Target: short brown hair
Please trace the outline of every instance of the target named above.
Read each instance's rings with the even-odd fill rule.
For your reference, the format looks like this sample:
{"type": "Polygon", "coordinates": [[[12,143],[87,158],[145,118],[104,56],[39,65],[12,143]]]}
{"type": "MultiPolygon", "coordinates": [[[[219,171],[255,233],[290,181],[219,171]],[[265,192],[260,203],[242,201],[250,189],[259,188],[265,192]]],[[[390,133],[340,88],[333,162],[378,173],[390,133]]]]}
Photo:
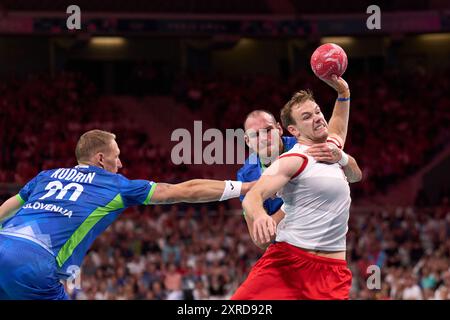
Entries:
{"type": "Polygon", "coordinates": [[[295,93],[292,97],[289,102],[287,102],[283,108],[282,108],[280,117],[281,119],[282,125],[286,128],[290,125],[296,124],[295,123],[295,121],[292,116],[292,108],[297,105],[309,100],[311,101],[315,101],[313,95],[312,91],[308,90],[302,90],[295,93]]]}
{"type": "Polygon", "coordinates": [[[112,133],[96,129],[84,133],[79,139],[76,146],[75,152],[77,161],[85,161],[90,159],[94,155],[98,152],[103,152],[107,151],[110,146],[111,141],[117,137],[112,133]]]}

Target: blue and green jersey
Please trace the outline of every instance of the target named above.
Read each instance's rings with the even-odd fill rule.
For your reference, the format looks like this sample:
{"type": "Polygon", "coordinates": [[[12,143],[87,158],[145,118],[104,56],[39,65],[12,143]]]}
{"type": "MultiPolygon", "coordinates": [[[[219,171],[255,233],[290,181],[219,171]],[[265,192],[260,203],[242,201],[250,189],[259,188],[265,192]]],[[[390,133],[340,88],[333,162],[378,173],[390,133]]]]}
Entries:
{"type": "Polygon", "coordinates": [[[4,222],[0,233],[27,239],[43,247],[55,257],[60,272],[63,277],[68,267],[73,265],[80,266],[87,251],[94,240],[127,208],[134,205],[148,205],[156,186],[155,182],[144,180],[130,180],[119,174],[114,174],[98,167],[80,165],[73,168],[62,168],[43,171],[30,181],[22,188],[17,196],[22,206],[15,215],[4,222]]]}
{"type": "MultiPolygon", "coordinates": [[[[265,168],[261,161],[257,153],[251,153],[249,157],[246,160],[243,166],[239,170],[237,174],[237,180],[244,182],[250,182],[258,180],[261,176],[265,168]]],[[[282,199],[278,197],[270,198],[264,201],[263,205],[268,214],[272,215],[280,209],[283,203],[282,199]]],[[[297,142],[294,137],[290,137],[282,136],[283,148],[284,146],[283,152],[289,151],[297,142]]],[[[244,198],[244,196],[240,196],[241,202],[244,198]]]]}

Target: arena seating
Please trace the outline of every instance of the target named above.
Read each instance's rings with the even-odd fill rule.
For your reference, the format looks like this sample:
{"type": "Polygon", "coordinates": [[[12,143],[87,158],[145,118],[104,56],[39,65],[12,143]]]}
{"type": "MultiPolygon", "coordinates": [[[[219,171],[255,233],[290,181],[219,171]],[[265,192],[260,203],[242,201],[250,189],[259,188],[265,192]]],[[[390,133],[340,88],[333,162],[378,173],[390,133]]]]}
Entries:
{"type": "MultiPolygon", "coordinates": [[[[211,206],[152,206],[130,209],[96,241],[82,267],[82,289],[71,292],[74,299],[228,299],[262,252],[251,242],[243,219],[239,212],[227,210],[226,205],[211,206]]],[[[73,149],[79,135],[86,130],[100,126],[117,134],[125,167],[122,173],[132,178],[146,177],[158,181],[179,181],[192,177],[192,173],[167,161],[170,153],[137,123],[131,120],[119,100],[100,96],[93,85],[80,74],[62,73],[53,78],[41,75],[32,75],[27,79],[10,81],[0,86],[0,125],[8,130],[0,130],[0,182],[22,185],[41,170],[53,167],[75,165],[73,149]]],[[[450,100],[438,92],[449,92],[448,70],[440,72],[404,75],[393,72],[367,77],[361,75],[348,79],[352,89],[352,107],[347,151],[356,156],[365,173],[365,182],[353,187],[354,197],[366,197],[385,188],[419,168],[439,150],[449,137],[446,125],[450,119],[450,100]]],[[[450,245],[449,200],[445,197],[438,208],[392,208],[378,207],[363,211],[351,211],[348,237],[348,260],[354,276],[351,299],[450,299],[450,245]],[[381,290],[367,290],[365,284],[368,265],[382,266],[381,290]]],[[[300,73],[284,81],[269,76],[211,79],[202,76],[182,87],[174,84],[174,97],[211,125],[222,129],[240,127],[246,112],[256,107],[272,110],[275,114],[294,91],[308,87],[313,88],[317,100],[329,115],[334,99],[334,92],[324,84],[300,73]],[[189,90],[201,90],[200,99],[193,102],[189,90]]]]}
{"type": "MultiPolygon", "coordinates": [[[[134,210],[123,216],[97,240],[82,266],[82,290],[72,291],[72,297],[78,299],[228,299],[243,280],[253,264],[262,253],[250,240],[243,218],[239,213],[227,211],[222,207],[213,212],[204,207],[192,207],[183,212],[176,206],[166,208],[151,206],[134,210]]],[[[438,208],[430,209],[396,208],[376,208],[363,212],[353,211],[349,223],[348,246],[348,261],[353,274],[351,299],[428,299],[437,300],[450,299],[450,260],[449,221],[450,207],[448,201],[438,208]],[[374,290],[367,289],[366,281],[373,272],[367,269],[371,265],[379,266],[381,272],[380,288],[374,290]]]]}

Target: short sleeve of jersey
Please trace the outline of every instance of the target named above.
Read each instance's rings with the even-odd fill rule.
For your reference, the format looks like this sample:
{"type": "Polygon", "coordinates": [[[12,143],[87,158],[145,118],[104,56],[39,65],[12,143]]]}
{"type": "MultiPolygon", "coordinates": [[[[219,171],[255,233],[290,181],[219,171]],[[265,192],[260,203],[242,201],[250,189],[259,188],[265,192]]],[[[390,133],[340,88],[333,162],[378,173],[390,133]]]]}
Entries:
{"type": "Polygon", "coordinates": [[[28,199],[33,192],[38,180],[40,174],[36,176],[31,180],[19,191],[19,195],[22,201],[24,202],[28,201],[28,199]]]}
{"type": "Polygon", "coordinates": [[[130,180],[120,175],[119,181],[120,185],[120,191],[123,202],[125,207],[128,207],[136,205],[147,205],[150,201],[156,187],[156,183],[152,181],[144,180],[130,180]]]}

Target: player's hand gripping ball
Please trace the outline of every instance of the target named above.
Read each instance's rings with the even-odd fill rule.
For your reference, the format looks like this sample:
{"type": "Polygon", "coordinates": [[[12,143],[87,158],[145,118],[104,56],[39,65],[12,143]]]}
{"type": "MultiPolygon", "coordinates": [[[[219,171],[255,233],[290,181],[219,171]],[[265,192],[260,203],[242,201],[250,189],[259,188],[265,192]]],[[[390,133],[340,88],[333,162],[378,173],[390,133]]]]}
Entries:
{"type": "Polygon", "coordinates": [[[327,43],[318,47],[314,52],[311,57],[310,63],[312,69],[316,76],[322,79],[330,80],[333,74],[339,77],[345,72],[348,64],[347,56],[344,50],[339,46],[335,44],[331,43],[327,43]]]}

